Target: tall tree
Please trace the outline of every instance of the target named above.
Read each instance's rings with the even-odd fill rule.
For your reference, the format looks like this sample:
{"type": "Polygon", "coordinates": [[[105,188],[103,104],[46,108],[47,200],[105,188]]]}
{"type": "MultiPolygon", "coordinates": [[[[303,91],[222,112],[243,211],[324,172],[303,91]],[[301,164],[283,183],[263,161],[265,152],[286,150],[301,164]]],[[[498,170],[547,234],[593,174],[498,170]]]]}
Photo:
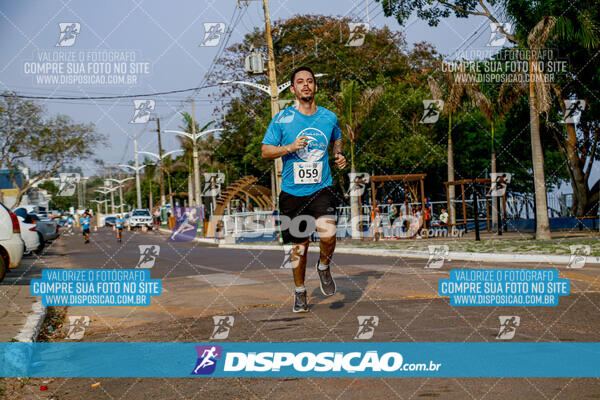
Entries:
{"type": "MultiPolygon", "coordinates": [[[[430,1],[419,0],[415,1],[403,0],[381,0],[385,15],[395,15],[401,25],[414,12],[434,26],[443,18],[450,16],[453,11],[456,17],[463,18],[470,16],[483,16],[489,19],[508,40],[528,50],[528,58],[530,127],[536,208],[536,239],[550,239],[550,231],[546,191],[543,151],[541,144],[539,114],[549,111],[551,97],[544,79],[544,73],[539,69],[535,51],[541,49],[551,37],[558,20],[553,14],[561,16],[559,26],[564,27],[569,25],[563,21],[569,20],[569,16],[565,16],[563,11],[571,7],[570,5],[561,10],[555,8],[561,0],[548,0],[536,2],[530,2],[522,0],[505,0],[501,2],[517,23],[515,34],[508,33],[482,0],[466,2],[462,0],[448,1],[444,0],[430,1]],[[524,8],[528,11],[527,16],[519,16],[513,11],[523,12],[524,8]]],[[[558,32],[563,38],[577,39],[583,46],[591,46],[595,41],[590,39],[591,35],[580,35],[574,30],[563,29],[558,32]]],[[[488,3],[493,6],[500,2],[496,0],[489,0],[488,3]]]]}
{"type": "MultiPolygon", "coordinates": [[[[287,82],[292,71],[300,65],[308,65],[317,73],[327,74],[317,79],[318,86],[317,103],[326,107],[336,107],[330,99],[341,90],[341,82],[355,80],[361,87],[376,87],[378,77],[390,78],[392,82],[401,80],[421,86],[424,79],[421,70],[430,66],[435,54],[431,46],[419,43],[409,52],[401,33],[383,29],[371,28],[365,37],[363,45],[358,47],[346,46],[350,33],[347,26],[349,19],[312,15],[299,15],[288,19],[276,21],[273,28],[273,36],[276,67],[279,85],[287,82]]],[[[260,143],[271,119],[268,104],[269,98],[255,88],[239,85],[228,85],[216,96],[217,104],[216,112],[224,114],[222,125],[228,130],[222,136],[224,143],[215,150],[219,160],[227,162],[233,170],[246,171],[258,177],[263,185],[269,185],[270,165],[260,158],[260,143]]],[[[258,30],[245,36],[243,41],[230,47],[219,61],[214,80],[249,81],[262,84],[268,83],[264,75],[248,76],[242,66],[251,46],[260,50],[264,44],[264,33],[258,30]]],[[[280,93],[280,99],[293,100],[289,89],[280,93]]]]}
{"type": "MultiPolygon", "coordinates": [[[[480,112],[484,115],[490,125],[491,174],[497,173],[496,144],[495,132],[498,121],[503,119],[508,111],[523,97],[526,92],[524,86],[518,82],[512,82],[507,80],[500,85],[496,85],[488,90],[488,96],[482,91],[475,80],[469,87],[467,93],[480,112]]],[[[496,230],[501,234],[501,228],[498,224],[499,198],[494,198],[492,201],[492,230],[496,230]]]]}
{"type": "MultiPolygon", "coordinates": [[[[374,107],[381,97],[384,91],[383,85],[379,85],[374,88],[367,87],[361,90],[360,84],[352,80],[342,82],[341,87],[341,91],[334,96],[334,100],[341,130],[348,140],[350,144],[350,155],[351,173],[356,173],[355,162],[355,144],[361,133],[363,124],[371,113],[374,107]]],[[[357,239],[361,238],[360,224],[357,218],[360,214],[360,197],[351,195],[351,218],[355,225],[352,226],[352,238],[357,239]]]]}
{"type": "MultiPolygon", "coordinates": [[[[428,82],[432,97],[436,100],[444,100],[442,113],[448,115],[447,150],[447,178],[450,182],[455,180],[454,155],[454,151],[452,137],[452,117],[459,109],[465,97],[466,91],[465,85],[466,81],[464,72],[459,71],[455,73],[449,71],[444,74],[446,87],[446,96],[443,95],[443,91],[431,74],[428,78],[428,82]]],[[[455,194],[455,185],[449,185],[447,194],[450,204],[450,220],[453,225],[456,223],[456,212],[454,204],[455,194]]]]}
{"type": "Polygon", "coordinates": [[[42,107],[32,102],[21,99],[15,93],[5,92],[0,96],[0,168],[7,168],[13,183],[18,192],[14,206],[18,206],[26,193],[32,186],[56,173],[58,169],[92,157],[98,145],[105,143],[103,136],[95,132],[94,124],[82,124],[74,123],[69,116],[61,115],[44,120],[42,107]],[[20,173],[19,168],[29,167],[29,180],[21,182],[18,178],[20,173]]]}

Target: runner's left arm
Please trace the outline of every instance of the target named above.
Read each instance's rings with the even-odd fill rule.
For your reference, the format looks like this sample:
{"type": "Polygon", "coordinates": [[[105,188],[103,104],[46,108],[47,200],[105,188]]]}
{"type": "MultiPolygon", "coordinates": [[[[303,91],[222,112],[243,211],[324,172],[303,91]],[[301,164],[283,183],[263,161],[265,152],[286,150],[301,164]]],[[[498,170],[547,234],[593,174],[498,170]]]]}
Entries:
{"type": "Polygon", "coordinates": [[[333,147],[333,151],[335,155],[335,162],[339,169],[341,169],[345,168],[346,164],[346,159],[343,153],[343,145],[341,137],[340,139],[334,141],[333,147]]]}
{"type": "Polygon", "coordinates": [[[346,165],[346,159],[343,153],[343,149],[342,134],[339,123],[336,116],[336,118],[332,133],[333,147],[333,153],[335,158],[335,162],[339,169],[343,169],[346,165]]]}

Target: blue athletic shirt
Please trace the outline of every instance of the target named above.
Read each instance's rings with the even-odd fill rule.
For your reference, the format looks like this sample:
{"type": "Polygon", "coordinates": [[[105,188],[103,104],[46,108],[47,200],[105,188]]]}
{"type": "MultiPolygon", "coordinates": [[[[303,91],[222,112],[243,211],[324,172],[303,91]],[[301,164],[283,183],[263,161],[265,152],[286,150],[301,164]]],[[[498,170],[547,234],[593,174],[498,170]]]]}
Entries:
{"type": "Polygon", "coordinates": [[[305,196],[310,195],[325,187],[332,185],[332,177],[329,162],[328,148],[331,142],[339,140],[342,136],[337,117],[334,113],[322,107],[318,107],[315,114],[308,116],[301,113],[294,107],[288,107],[277,114],[270,123],[262,143],[267,145],[284,146],[292,143],[300,136],[310,137],[307,147],[283,156],[282,186],[280,190],[295,196],[305,196]],[[318,162],[323,162],[321,182],[312,184],[294,184],[294,162],[318,162]]]}
{"type": "Polygon", "coordinates": [[[90,219],[89,217],[82,217],[80,220],[80,224],[81,224],[83,229],[89,229],[90,219]]]}
{"type": "Polygon", "coordinates": [[[123,221],[124,223],[123,219],[119,218],[117,218],[115,222],[116,228],[123,228],[123,221]]]}

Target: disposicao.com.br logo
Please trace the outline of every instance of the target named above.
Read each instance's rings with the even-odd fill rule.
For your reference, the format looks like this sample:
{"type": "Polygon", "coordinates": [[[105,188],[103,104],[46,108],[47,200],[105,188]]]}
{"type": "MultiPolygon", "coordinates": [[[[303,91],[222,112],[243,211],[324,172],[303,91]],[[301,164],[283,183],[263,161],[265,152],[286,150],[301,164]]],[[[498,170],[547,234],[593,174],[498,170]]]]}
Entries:
{"type": "MultiPolygon", "coordinates": [[[[395,352],[387,352],[381,353],[374,350],[369,350],[362,352],[302,352],[298,353],[286,352],[223,352],[224,359],[222,372],[227,375],[234,373],[238,376],[243,376],[247,373],[263,372],[290,373],[296,375],[300,373],[306,373],[314,376],[323,373],[323,377],[333,373],[368,373],[413,372],[417,371],[428,372],[438,372],[442,364],[431,361],[427,363],[405,363],[402,354],[395,352]]],[[[198,365],[203,360],[199,360],[198,365]]]]}

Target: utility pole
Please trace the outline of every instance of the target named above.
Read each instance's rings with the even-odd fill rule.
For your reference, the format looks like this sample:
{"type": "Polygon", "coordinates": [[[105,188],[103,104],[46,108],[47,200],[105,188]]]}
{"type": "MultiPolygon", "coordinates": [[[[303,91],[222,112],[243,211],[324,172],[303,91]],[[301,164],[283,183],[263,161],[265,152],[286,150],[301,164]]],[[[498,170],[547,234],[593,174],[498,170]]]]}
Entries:
{"type": "Polygon", "coordinates": [[[191,104],[192,118],[192,132],[193,152],[194,186],[194,195],[195,205],[198,206],[200,205],[200,186],[199,167],[198,152],[196,138],[195,120],[194,111],[194,100],[190,99],[191,104]]]}
{"type": "MultiPolygon", "coordinates": [[[[114,214],[115,214],[114,194],[114,191],[111,190],[110,194],[111,204],[111,213],[114,214]]],[[[112,167],[109,167],[108,169],[109,177],[110,187],[112,190],[112,167]]]]}
{"type": "Polygon", "coordinates": [[[120,183],[119,188],[119,193],[120,205],[120,209],[121,217],[123,217],[123,197],[122,186],[120,183]]]}
{"type": "Polygon", "coordinates": [[[82,206],[85,206],[86,202],[86,198],[87,182],[87,178],[83,177],[82,176],[83,182],[82,199],[82,206]]]}
{"type": "Polygon", "coordinates": [[[138,159],[137,142],[137,135],[138,134],[134,133],[134,142],[135,164],[135,170],[136,186],[137,208],[140,209],[142,208],[141,189],[139,173],[139,163],[138,159]]]}
{"type": "Polygon", "coordinates": [[[161,205],[166,206],[165,188],[164,181],[164,173],[163,175],[164,165],[162,155],[161,133],[160,126],[160,119],[156,117],[157,127],[159,158],[160,163],[159,168],[159,175],[160,193],[160,197],[161,205]]]}
{"type": "MultiPolygon", "coordinates": [[[[265,20],[265,31],[268,54],[267,61],[268,59],[268,72],[270,91],[272,119],[279,112],[278,95],[278,91],[275,67],[273,44],[271,32],[270,18],[269,11],[268,0],[263,0],[263,5],[265,20]]],[[[275,197],[276,199],[281,190],[282,168],[283,167],[281,158],[274,159],[274,165],[276,181],[275,189],[276,189],[275,197]]]]}

